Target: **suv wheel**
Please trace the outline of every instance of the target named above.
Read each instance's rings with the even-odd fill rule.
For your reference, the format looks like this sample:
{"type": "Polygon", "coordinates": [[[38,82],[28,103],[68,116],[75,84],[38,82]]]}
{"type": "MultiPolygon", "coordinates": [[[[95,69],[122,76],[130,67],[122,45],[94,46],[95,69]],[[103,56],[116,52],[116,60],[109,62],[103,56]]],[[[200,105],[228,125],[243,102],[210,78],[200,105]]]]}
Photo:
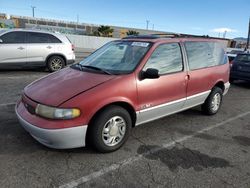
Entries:
{"type": "Polygon", "coordinates": [[[54,72],[59,70],[63,68],[65,65],[65,61],[62,57],[58,56],[53,56],[49,58],[47,64],[47,68],[48,68],[50,72],[54,72]]]}
{"type": "Polygon", "coordinates": [[[219,110],[221,106],[222,102],[223,94],[222,89],[218,87],[214,87],[211,92],[210,94],[203,105],[202,106],[202,110],[205,114],[209,115],[213,115],[217,113],[219,110]]]}
{"type": "Polygon", "coordinates": [[[90,126],[90,134],[89,136],[91,144],[100,152],[110,152],[114,151],[118,149],[125,143],[129,136],[132,125],[131,117],[130,116],[128,112],[124,108],[117,106],[109,106],[96,117],[90,126]]]}

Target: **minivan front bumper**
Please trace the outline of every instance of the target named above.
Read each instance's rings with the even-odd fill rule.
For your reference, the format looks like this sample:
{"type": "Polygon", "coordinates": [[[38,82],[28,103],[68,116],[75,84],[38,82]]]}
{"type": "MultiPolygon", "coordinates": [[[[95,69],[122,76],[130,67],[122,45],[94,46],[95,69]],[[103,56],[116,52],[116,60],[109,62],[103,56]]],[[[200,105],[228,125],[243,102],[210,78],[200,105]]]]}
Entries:
{"type": "Polygon", "coordinates": [[[29,132],[32,137],[42,144],[48,147],[58,149],[68,149],[73,148],[84,147],[85,146],[85,142],[87,129],[87,125],[80,126],[68,128],[58,129],[46,129],[40,128],[34,125],[33,125],[25,120],[18,113],[16,108],[16,113],[19,121],[20,123],[27,132],[29,132]]]}

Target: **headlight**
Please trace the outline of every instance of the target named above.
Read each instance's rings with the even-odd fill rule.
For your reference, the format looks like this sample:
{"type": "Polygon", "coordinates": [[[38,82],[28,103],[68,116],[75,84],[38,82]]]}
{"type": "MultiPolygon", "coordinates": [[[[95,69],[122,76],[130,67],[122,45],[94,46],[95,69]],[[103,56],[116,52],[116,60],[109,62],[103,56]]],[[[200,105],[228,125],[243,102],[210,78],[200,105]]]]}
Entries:
{"type": "Polygon", "coordinates": [[[38,104],[35,111],[37,115],[47,118],[52,119],[72,119],[80,116],[80,110],[76,108],[68,109],[56,108],[43,105],[39,104],[38,104]]]}

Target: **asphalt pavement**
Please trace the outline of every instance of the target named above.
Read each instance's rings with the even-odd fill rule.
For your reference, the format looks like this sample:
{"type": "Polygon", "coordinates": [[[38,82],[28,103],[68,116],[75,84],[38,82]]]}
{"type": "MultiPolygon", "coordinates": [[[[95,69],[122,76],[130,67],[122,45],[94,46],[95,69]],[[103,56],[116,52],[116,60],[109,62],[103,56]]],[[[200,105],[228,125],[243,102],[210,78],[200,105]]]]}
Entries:
{"type": "Polygon", "coordinates": [[[81,148],[69,150],[60,150],[50,149],[38,143],[19,125],[14,110],[14,105],[19,98],[23,88],[33,81],[49,73],[41,70],[10,70],[0,72],[0,187],[33,187],[130,187],[206,187],[250,187],[250,84],[239,81],[232,85],[228,94],[224,97],[223,104],[218,114],[214,116],[203,115],[198,107],[139,126],[133,129],[130,137],[126,144],[116,152],[105,154],[98,153],[90,148],[81,148]]]}

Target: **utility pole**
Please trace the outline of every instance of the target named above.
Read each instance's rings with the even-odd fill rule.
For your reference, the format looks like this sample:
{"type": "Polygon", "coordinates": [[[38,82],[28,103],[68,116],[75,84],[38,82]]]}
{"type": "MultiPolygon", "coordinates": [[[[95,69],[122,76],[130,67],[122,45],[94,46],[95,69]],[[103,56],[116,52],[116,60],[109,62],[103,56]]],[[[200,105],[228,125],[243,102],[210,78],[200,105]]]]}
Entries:
{"type": "Polygon", "coordinates": [[[223,38],[227,37],[226,36],[227,31],[226,29],[223,35],[223,38]]]}
{"type": "Polygon", "coordinates": [[[151,21],[147,20],[146,21],[146,28],[148,31],[149,22],[151,21]]]}
{"type": "Polygon", "coordinates": [[[154,30],[154,23],[152,26],[152,30],[154,30]]]}
{"type": "Polygon", "coordinates": [[[248,34],[247,43],[245,49],[245,51],[247,51],[249,47],[250,37],[250,19],[249,17],[249,21],[248,34]]]}
{"type": "Polygon", "coordinates": [[[77,24],[79,24],[79,14],[77,14],[77,24]]]}
{"type": "Polygon", "coordinates": [[[31,6],[32,10],[32,14],[34,18],[35,16],[35,11],[34,11],[36,7],[35,6],[31,6]]]}

